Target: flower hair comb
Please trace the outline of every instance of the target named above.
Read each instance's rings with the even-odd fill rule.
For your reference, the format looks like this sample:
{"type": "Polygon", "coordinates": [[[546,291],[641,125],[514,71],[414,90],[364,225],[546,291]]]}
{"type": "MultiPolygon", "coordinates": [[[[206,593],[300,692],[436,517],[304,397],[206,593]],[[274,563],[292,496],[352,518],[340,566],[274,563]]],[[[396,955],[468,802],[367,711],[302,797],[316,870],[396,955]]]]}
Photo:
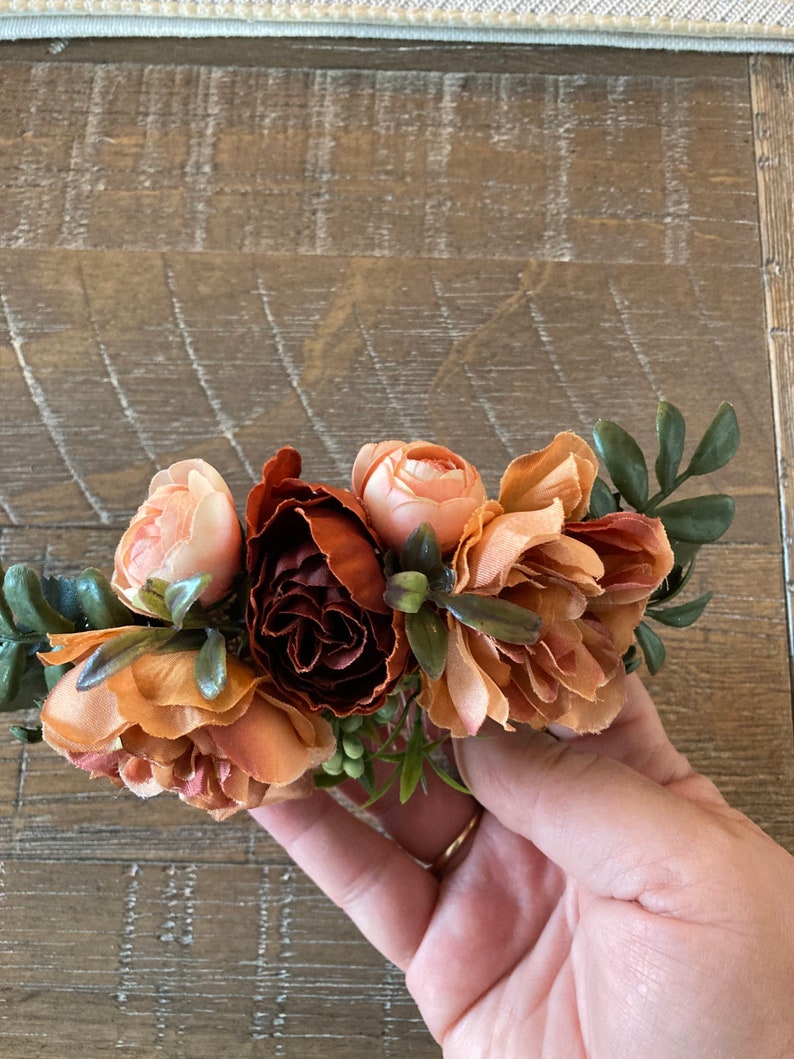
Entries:
{"type": "Polygon", "coordinates": [[[725,466],[739,445],[734,408],[723,403],[682,470],[686,425],[676,406],[662,401],[657,410],[656,492],[651,492],[646,460],[636,441],[614,422],[600,421],[594,428],[595,451],[577,434],[561,432],[544,449],[517,457],[505,470],[497,497],[490,500],[476,467],[448,449],[425,441],[365,443],[352,466],[352,489],[304,480],[299,452],[285,446],[264,465],[261,481],[249,492],[242,528],[229,489],[216,470],[200,459],[184,460],[158,473],[117,548],[111,579],[91,567],[75,578],[42,578],[22,564],[0,574],[0,704],[5,711],[40,705],[40,724],[12,724],[11,734],[30,744],[42,739],[76,766],[146,798],[166,790],[222,819],[242,809],[309,794],[315,788],[358,779],[371,802],[396,783],[403,802],[425,783],[428,770],[460,788],[444,744],[449,739],[476,736],[488,722],[502,727],[563,725],[577,733],[607,728],[623,705],[625,674],[643,663],[654,674],[664,661],[664,644],[651,624],[682,628],[702,615],[711,593],[680,603],[701,545],[718,539],[733,521],[733,499],[721,493],[669,501],[681,484],[725,466]],[[611,483],[598,475],[600,457],[611,483]]]}

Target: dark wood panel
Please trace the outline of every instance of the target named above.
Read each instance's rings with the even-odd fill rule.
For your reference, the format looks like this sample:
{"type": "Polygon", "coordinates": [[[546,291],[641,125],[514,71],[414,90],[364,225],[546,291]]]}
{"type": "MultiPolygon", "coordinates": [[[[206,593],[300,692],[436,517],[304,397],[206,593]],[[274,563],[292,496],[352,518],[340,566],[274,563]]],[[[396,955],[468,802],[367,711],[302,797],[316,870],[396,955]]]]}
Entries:
{"type": "Polygon", "coordinates": [[[4,1019],[2,1038],[6,1055],[62,1059],[67,1055],[166,1055],[175,1059],[217,1059],[218,1054],[321,1059],[345,1055],[401,1057],[408,1053],[426,1059],[439,1054],[405,995],[401,975],[383,961],[294,867],[278,865],[240,866],[123,862],[112,864],[76,864],[18,861],[9,863],[4,876],[3,979],[15,984],[13,1017],[4,1019]]]}
{"type": "Polygon", "coordinates": [[[756,215],[745,82],[715,75],[709,62],[683,76],[661,76],[658,62],[645,72],[623,73],[485,73],[170,65],[51,63],[0,65],[0,140],[6,147],[0,176],[7,189],[0,203],[0,246],[249,251],[451,258],[469,256],[602,260],[751,267],[757,260],[756,215]]]}
{"type": "Polygon", "coordinates": [[[747,59],[726,54],[604,48],[460,43],[441,44],[429,41],[268,37],[258,38],[139,38],[44,40],[0,42],[0,62],[97,63],[152,65],[207,65],[227,67],[268,67],[320,69],[413,70],[511,73],[531,71],[550,75],[569,74],[658,77],[663,78],[710,77],[747,82],[747,59]]]}
{"type": "Polygon", "coordinates": [[[433,437],[475,460],[493,490],[509,458],[546,444],[558,429],[574,429],[588,437],[598,417],[617,418],[652,450],[656,402],[664,396],[682,406],[694,431],[703,428],[723,398],[735,402],[746,436],[737,461],[706,485],[741,497],[732,539],[769,543],[779,540],[773,435],[758,283],[734,284],[715,268],[480,259],[435,260],[285,255],[182,254],[0,250],[0,432],[5,450],[0,476],[0,524],[123,524],[142,498],[155,467],[186,457],[203,456],[226,476],[241,503],[264,462],[281,443],[292,442],[304,453],[309,477],[344,484],[361,443],[389,436],[433,437]]]}

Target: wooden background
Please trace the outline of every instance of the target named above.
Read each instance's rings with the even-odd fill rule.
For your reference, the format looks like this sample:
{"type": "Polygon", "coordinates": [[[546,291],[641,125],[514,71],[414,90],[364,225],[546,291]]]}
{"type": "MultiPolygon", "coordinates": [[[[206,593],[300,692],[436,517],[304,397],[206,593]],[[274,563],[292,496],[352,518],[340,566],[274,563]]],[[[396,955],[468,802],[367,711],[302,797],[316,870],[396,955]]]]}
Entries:
{"type": "MultiPolygon", "coordinates": [[[[0,554],[52,573],[110,564],[117,539],[155,469],[188,455],[210,459],[230,482],[241,505],[264,460],[284,441],[303,451],[307,476],[343,484],[360,443],[389,436],[434,438],[475,460],[492,488],[507,461],[568,427],[588,436],[597,417],[616,418],[651,447],[656,402],[663,397],[679,404],[697,434],[724,398],[735,403],[743,430],[741,455],[707,486],[736,494],[739,513],[726,541],[704,553],[698,584],[717,591],[702,623],[669,639],[670,664],[651,684],[675,741],[733,802],[794,850],[794,772],[786,601],[792,482],[791,388],[794,68],[790,59],[527,48],[321,42],[74,42],[56,54],[44,42],[0,46],[0,554]]],[[[395,969],[384,963],[247,816],[220,825],[174,800],[136,801],[68,768],[46,747],[25,748],[0,734],[0,1051],[12,1059],[110,1056],[427,1057],[438,1055],[395,969]]]]}

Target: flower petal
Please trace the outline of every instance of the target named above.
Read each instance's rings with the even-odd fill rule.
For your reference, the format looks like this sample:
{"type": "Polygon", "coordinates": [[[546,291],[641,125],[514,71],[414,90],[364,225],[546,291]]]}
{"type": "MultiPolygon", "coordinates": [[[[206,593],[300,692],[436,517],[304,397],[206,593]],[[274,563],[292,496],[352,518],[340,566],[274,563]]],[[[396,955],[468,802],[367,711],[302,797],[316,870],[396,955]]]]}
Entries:
{"type": "Polygon", "coordinates": [[[202,698],[194,680],[193,671],[197,652],[154,653],[147,654],[109,679],[106,685],[117,695],[119,712],[130,722],[139,725],[148,735],[169,739],[179,738],[207,724],[224,725],[233,723],[249,707],[256,685],[262,678],[232,655],[227,656],[227,685],[213,701],[202,698]]]}
{"type": "Polygon", "coordinates": [[[306,716],[295,708],[272,697],[260,690],[249,710],[233,724],[227,727],[208,727],[207,731],[220,751],[231,763],[256,780],[278,786],[284,786],[297,780],[308,770],[314,768],[331,757],[336,749],[336,743],[330,724],[318,715],[306,716]]]}
{"type": "Polygon", "coordinates": [[[44,738],[54,749],[63,754],[70,751],[107,753],[116,747],[118,737],[128,728],[130,723],[120,712],[115,694],[105,685],[99,685],[85,692],[77,691],[76,686],[84,664],[80,664],[63,675],[47,696],[41,711],[44,738]]]}
{"type": "Polygon", "coordinates": [[[591,489],[597,473],[598,464],[596,456],[588,444],[576,434],[564,432],[558,434],[548,446],[541,450],[519,457],[509,465],[502,479],[498,501],[506,511],[527,511],[545,508],[555,499],[562,503],[565,519],[581,519],[587,512],[591,489]]]}

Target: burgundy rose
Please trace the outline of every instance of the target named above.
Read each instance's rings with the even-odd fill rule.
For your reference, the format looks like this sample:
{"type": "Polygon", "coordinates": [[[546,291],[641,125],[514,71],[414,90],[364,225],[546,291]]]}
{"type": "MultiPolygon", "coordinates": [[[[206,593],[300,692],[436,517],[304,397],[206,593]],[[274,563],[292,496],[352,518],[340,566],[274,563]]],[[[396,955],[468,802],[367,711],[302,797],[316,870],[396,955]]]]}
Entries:
{"type": "Polygon", "coordinates": [[[252,655],[288,700],[312,710],[330,709],[338,716],[379,710],[403,672],[407,656],[402,616],[384,603],[385,580],[377,552],[379,543],[368,526],[363,507],[350,491],[300,480],[301,460],[296,450],[285,446],[263,468],[262,482],[253,488],[247,501],[247,564],[252,583],[246,617],[252,655]]]}

